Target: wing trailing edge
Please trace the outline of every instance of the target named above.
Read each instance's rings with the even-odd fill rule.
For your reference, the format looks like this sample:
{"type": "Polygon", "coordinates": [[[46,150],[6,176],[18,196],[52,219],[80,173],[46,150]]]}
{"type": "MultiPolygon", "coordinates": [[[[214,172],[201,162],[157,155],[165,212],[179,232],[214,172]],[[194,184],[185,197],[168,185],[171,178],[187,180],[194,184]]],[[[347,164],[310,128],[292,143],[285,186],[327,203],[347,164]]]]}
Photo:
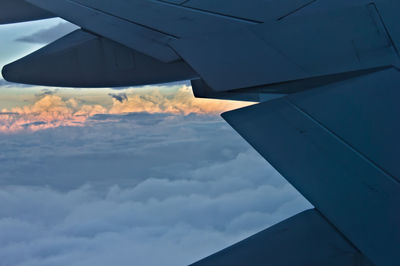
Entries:
{"type": "Polygon", "coordinates": [[[322,265],[359,266],[370,266],[374,265],[353,246],[328,222],[324,219],[318,211],[314,210],[308,210],[297,215],[269,228],[196,263],[191,266],[219,266],[223,265],[236,266],[252,266],[269,265],[280,266],[297,265],[318,266],[322,265]]]}

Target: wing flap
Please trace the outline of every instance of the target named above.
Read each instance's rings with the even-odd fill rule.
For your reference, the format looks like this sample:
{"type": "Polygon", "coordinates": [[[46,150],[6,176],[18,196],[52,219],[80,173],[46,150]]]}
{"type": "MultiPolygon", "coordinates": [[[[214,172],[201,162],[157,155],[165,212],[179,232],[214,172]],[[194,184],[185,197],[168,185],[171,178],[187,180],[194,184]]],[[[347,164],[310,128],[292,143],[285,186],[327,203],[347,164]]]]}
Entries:
{"type": "Polygon", "coordinates": [[[378,265],[396,265],[394,261],[400,261],[400,184],[397,176],[399,167],[390,163],[397,157],[400,145],[399,138],[400,131],[395,122],[400,111],[400,107],[395,99],[399,99],[400,95],[397,85],[400,81],[400,73],[394,69],[389,69],[356,78],[352,81],[341,82],[276,100],[222,114],[224,118],[234,128],[320,211],[343,234],[369,258],[378,265]],[[381,130],[374,130],[371,125],[381,125],[381,130]],[[371,98],[379,95],[378,99],[371,98]]]}
{"type": "Polygon", "coordinates": [[[397,59],[395,50],[389,36],[374,4],[355,6],[302,16],[289,17],[277,23],[267,23],[255,26],[251,28],[256,35],[261,38],[271,47],[278,50],[306,71],[311,76],[346,72],[394,64],[397,59]]]}
{"type": "Polygon", "coordinates": [[[206,83],[216,91],[220,92],[235,89],[250,87],[271,83],[277,83],[290,77],[294,79],[299,79],[306,74],[300,67],[296,65],[276,50],[269,47],[259,38],[250,32],[245,28],[238,28],[231,31],[227,31],[206,35],[199,35],[170,42],[171,44],[181,57],[193,67],[206,83]],[[244,48],[246,52],[241,52],[244,48]]]}
{"type": "Polygon", "coordinates": [[[276,93],[261,93],[255,90],[254,91],[249,89],[241,90],[236,90],[224,92],[216,92],[210,87],[201,79],[195,79],[191,80],[191,84],[194,95],[197,98],[202,98],[221,99],[241,101],[256,102],[261,102],[278,98],[285,96],[284,94],[276,93]]]}
{"type": "Polygon", "coordinates": [[[6,80],[20,83],[40,85],[76,87],[106,87],[129,86],[153,84],[185,80],[197,77],[196,73],[185,63],[181,60],[170,63],[164,63],[112,41],[89,33],[81,30],[78,30],[39,50],[38,51],[4,67],[3,71],[3,75],[6,80]]]}
{"type": "Polygon", "coordinates": [[[231,30],[205,35],[198,35],[176,40],[171,40],[171,44],[181,57],[190,64],[208,85],[217,91],[224,91],[317,77],[371,69],[379,67],[397,65],[397,54],[374,5],[362,5],[332,11],[324,14],[312,13],[305,16],[289,17],[278,22],[273,22],[256,25],[238,26],[231,30]]]}
{"type": "Polygon", "coordinates": [[[238,266],[251,266],[268,265],[281,266],[304,265],[315,265],[368,266],[372,266],[372,263],[343,238],[341,234],[331,225],[315,210],[308,210],[246,239],[196,263],[192,264],[194,266],[217,266],[221,265],[238,266]]]}

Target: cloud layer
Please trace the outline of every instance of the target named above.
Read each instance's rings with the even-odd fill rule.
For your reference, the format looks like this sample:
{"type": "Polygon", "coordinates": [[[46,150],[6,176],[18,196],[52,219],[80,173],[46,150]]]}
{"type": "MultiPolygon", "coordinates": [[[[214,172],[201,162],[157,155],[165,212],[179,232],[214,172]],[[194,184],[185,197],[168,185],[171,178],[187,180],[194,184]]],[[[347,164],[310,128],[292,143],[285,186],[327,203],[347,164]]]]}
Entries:
{"type": "Polygon", "coordinates": [[[112,104],[109,108],[98,104],[89,104],[78,97],[64,98],[47,90],[36,97],[36,101],[28,105],[1,110],[0,115],[0,132],[7,133],[11,133],[26,130],[34,131],[63,126],[83,126],[89,118],[97,114],[113,114],[136,113],[144,112],[149,113],[161,113],[180,114],[187,115],[191,113],[202,114],[218,114],[228,110],[237,108],[248,105],[244,103],[225,101],[198,99],[194,98],[189,86],[184,85],[176,91],[170,92],[164,92],[158,89],[149,89],[149,91],[132,92],[129,94],[125,93],[111,94],[112,104]]]}
{"type": "Polygon", "coordinates": [[[105,114],[92,116],[82,127],[59,127],[28,133],[24,131],[5,135],[0,140],[0,242],[0,265],[30,266],[62,265],[186,265],[309,207],[306,201],[218,116],[199,114],[184,115],[167,113],[163,114],[133,113],[125,115],[105,114]]]}

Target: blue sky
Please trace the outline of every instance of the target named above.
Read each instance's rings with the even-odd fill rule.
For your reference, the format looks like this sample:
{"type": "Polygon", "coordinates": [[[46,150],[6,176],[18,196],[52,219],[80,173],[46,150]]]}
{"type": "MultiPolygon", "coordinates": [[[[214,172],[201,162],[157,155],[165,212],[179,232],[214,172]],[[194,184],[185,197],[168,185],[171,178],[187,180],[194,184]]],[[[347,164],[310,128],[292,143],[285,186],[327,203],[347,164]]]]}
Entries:
{"type": "MultiPolygon", "coordinates": [[[[238,103],[194,99],[188,83],[117,90],[110,88],[91,90],[87,89],[49,88],[11,84],[3,81],[0,87],[0,266],[71,265],[186,265],[310,207],[309,203],[298,193],[235,132],[218,116],[221,112],[242,106],[238,103]]],[[[40,40],[58,32],[60,20],[47,20],[38,22],[0,26],[0,66],[40,47],[40,40]]]]}

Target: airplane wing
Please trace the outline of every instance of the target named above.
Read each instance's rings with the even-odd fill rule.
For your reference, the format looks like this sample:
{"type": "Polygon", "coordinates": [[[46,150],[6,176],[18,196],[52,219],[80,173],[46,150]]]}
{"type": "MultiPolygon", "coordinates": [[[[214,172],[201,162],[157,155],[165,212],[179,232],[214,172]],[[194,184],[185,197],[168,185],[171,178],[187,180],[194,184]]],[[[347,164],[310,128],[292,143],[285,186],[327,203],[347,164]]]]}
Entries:
{"type": "Polygon", "coordinates": [[[24,1],[6,0],[0,0],[0,24],[4,24],[20,22],[49,18],[54,17],[54,15],[46,11],[28,3],[24,1]]]}
{"type": "Polygon", "coordinates": [[[196,263],[191,266],[219,266],[223,265],[236,266],[259,266],[263,265],[284,266],[290,265],[319,266],[323,265],[334,266],[338,265],[343,266],[357,265],[358,266],[372,266],[373,264],[354,247],[316,210],[308,210],[252,236],[240,242],[196,263]]]}
{"type": "MultiPolygon", "coordinates": [[[[19,60],[4,67],[2,76],[9,81],[41,85],[87,87],[142,85],[190,79],[196,97],[253,101],[259,104],[223,114],[224,119],[236,130],[292,184],[314,205],[316,209],[305,212],[203,260],[194,265],[284,265],[400,265],[400,169],[397,159],[400,148],[398,116],[400,112],[399,95],[400,74],[399,69],[400,27],[398,23],[399,2],[395,0],[250,0],[113,0],[14,0],[13,4],[22,6],[22,10],[11,9],[3,23],[57,16],[78,25],[80,29],[19,60]]],[[[13,8],[8,0],[0,0],[0,10],[13,8]]]]}
{"type": "Polygon", "coordinates": [[[400,142],[397,137],[400,132],[400,127],[397,121],[400,110],[397,100],[400,95],[398,87],[400,76],[397,69],[390,68],[349,80],[325,86],[242,109],[225,113],[223,117],[262,155],[292,184],[299,190],[334,227],[365,255],[378,265],[398,265],[400,261],[399,257],[400,229],[400,209],[398,205],[400,201],[400,169],[396,155],[400,149],[400,142]]]}

